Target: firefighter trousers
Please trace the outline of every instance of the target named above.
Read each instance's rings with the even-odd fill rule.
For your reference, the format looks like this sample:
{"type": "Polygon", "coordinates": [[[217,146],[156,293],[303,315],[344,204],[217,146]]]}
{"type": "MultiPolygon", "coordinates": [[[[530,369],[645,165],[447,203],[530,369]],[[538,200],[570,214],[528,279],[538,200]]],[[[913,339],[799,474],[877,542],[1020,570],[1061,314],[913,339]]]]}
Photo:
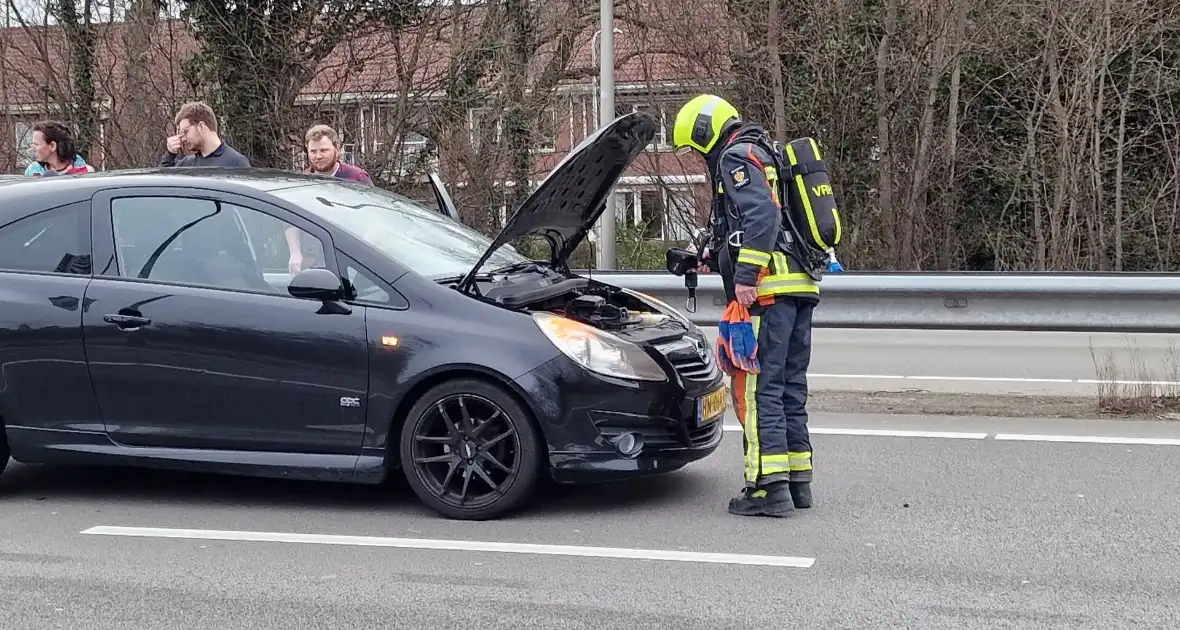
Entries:
{"type": "Polygon", "coordinates": [[[812,458],[806,407],[808,392],[807,374],[811,356],[811,336],[814,301],[779,295],[774,303],[766,306],[752,305],[750,313],[756,339],[760,373],[752,374],[739,370],[733,375],[732,391],[734,406],[743,428],[745,452],[745,479],[747,486],[756,487],[781,481],[810,482],[812,478],[812,458]]]}

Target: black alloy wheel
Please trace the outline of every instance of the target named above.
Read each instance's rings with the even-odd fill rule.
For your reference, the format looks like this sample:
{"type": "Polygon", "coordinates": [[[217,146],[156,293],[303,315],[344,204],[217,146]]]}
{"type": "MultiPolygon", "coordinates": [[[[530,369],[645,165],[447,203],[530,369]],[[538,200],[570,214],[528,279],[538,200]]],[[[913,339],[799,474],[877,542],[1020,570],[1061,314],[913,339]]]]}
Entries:
{"type": "Polygon", "coordinates": [[[400,460],[407,479],[414,491],[431,508],[449,519],[484,520],[497,518],[521,506],[532,494],[540,475],[541,453],[537,432],[526,412],[514,399],[495,386],[477,379],[460,379],[437,386],[421,397],[412,409],[403,427],[400,442],[400,460]]]}

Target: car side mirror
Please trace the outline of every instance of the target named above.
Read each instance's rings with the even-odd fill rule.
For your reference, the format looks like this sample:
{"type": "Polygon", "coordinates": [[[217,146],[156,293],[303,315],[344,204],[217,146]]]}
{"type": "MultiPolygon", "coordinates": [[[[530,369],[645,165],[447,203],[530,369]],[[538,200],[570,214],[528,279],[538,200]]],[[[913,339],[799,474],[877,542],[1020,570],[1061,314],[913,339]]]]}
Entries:
{"type": "Polygon", "coordinates": [[[322,268],[312,268],[301,271],[293,277],[288,285],[288,293],[294,297],[304,299],[326,301],[341,300],[345,298],[346,292],[342,279],[333,272],[322,268]]]}

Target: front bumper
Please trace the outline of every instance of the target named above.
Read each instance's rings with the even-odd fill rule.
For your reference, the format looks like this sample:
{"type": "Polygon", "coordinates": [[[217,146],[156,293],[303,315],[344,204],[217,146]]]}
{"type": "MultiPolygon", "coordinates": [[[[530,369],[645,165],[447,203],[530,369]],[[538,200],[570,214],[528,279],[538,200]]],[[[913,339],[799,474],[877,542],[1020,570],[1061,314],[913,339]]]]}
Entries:
{"type": "Polygon", "coordinates": [[[611,481],[674,471],[714,453],[722,442],[724,417],[717,417],[703,424],[698,422],[697,399],[725,386],[724,377],[715,367],[710,355],[702,361],[688,343],[663,347],[659,359],[674,376],[664,383],[634,383],[593,375],[563,355],[516,380],[539,422],[548,448],[552,475],[557,482],[572,483],[611,481]]]}
{"type": "Polygon", "coordinates": [[[678,470],[691,463],[709,456],[719,447],[723,436],[722,421],[713,421],[712,426],[693,432],[687,440],[680,435],[680,431],[668,428],[652,428],[642,433],[645,437],[645,442],[635,457],[626,457],[613,448],[596,451],[566,452],[550,452],[551,474],[554,480],[561,483],[592,483],[622,480],[678,470]],[[681,445],[688,440],[689,446],[681,445]]]}

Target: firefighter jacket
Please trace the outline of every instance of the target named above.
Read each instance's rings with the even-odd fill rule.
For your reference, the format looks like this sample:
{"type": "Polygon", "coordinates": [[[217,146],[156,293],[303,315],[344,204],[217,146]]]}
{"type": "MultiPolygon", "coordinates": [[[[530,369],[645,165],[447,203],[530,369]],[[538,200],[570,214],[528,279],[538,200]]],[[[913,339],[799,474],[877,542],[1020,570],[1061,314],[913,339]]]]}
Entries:
{"type": "Polygon", "coordinates": [[[732,285],[756,286],[760,303],[773,303],[775,296],[788,296],[819,301],[819,284],[809,276],[794,257],[794,244],[788,229],[784,229],[782,202],[777,169],[773,158],[765,149],[744,138],[753,133],[766,133],[760,126],[747,124],[727,135],[725,143],[709,158],[714,190],[711,221],[713,249],[718,255],[718,266],[725,282],[727,298],[734,299],[732,285]]]}

